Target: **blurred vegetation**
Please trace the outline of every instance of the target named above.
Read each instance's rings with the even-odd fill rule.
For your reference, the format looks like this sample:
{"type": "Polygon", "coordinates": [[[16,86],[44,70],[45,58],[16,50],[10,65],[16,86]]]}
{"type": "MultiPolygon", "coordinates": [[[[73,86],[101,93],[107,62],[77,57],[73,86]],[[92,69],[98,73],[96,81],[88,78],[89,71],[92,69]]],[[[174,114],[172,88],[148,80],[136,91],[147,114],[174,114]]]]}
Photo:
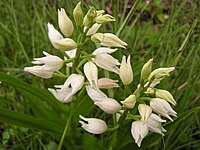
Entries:
{"type": "MultiPolygon", "coordinates": [[[[108,32],[117,33],[120,38],[128,43],[127,50],[118,51],[114,55],[116,58],[121,59],[122,54],[131,54],[135,81],[130,90],[136,89],[140,75],[141,68],[144,63],[151,58],[154,58],[154,68],[175,66],[176,69],[172,76],[164,80],[158,87],[171,91],[177,102],[175,109],[180,117],[170,126],[166,125],[168,132],[162,139],[160,135],[154,134],[148,136],[144,141],[142,149],[192,149],[198,149],[200,146],[200,115],[199,111],[200,101],[200,92],[199,88],[200,84],[200,39],[199,35],[200,29],[200,2],[197,0],[153,0],[147,5],[147,1],[133,0],[104,0],[100,1],[88,0],[83,0],[82,3],[86,9],[91,5],[99,9],[104,9],[116,18],[116,22],[104,25],[100,30],[102,32],[108,32]],[[130,17],[121,32],[118,32],[133,5],[134,5],[134,12],[130,17]]],[[[15,78],[9,79],[0,75],[1,81],[9,80],[0,84],[0,111],[5,113],[13,112],[17,112],[38,118],[36,121],[38,126],[30,127],[20,122],[11,125],[12,121],[0,122],[0,150],[9,149],[46,149],[51,150],[55,149],[60,139],[65,123],[66,115],[68,106],[64,106],[52,98],[55,102],[54,106],[62,107],[63,112],[55,108],[47,106],[51,100],[43,102],[39,100],[37,96],[30,95],[28,90],[29,86],[23,89],[16,85],[18,81],[17,78],[32,85],[36,90],[39,88],[47,89],[47,87],[53,87],[54,83],[59,84],[64,81],[56,78],[50,79],[43,79],[24,72],[23,67],[30,66],[33,58],[42,56],[42,51],[46,51],[54,54],[59,54],[51,45],[48,38],[46,24],[50,21],[57,29],[57,8],[64,7],[67,13],[72,18],[72,12],[78,1],[60,0],[43,0],[39,1],[33,0],[0,0],[0,71],[15,78]],[[56,118],[60,128],[58,129],[57,133],[51,132],[52,128],[44,129],[45,132],[38,130],[40,123],[40,119],[45,116],[51,121],[51,117],[56,118]],[[41,109],[34,110],[39,105],[44,106],[47,114],[41,109]],[[55,114],[51,113],[54,109],[55,114]]],[[[79,132],[66,138],[64,146],[72,149],[104,149],[103,140],[90,134],[80,135],[79,132]],[[76,139],[69,139],[72,137],[76,137],[76,139]]],[[[119,146],[117,149],[130,149],[137,148],[129,132],[123,132],[118,140],[119,146]]],[[[84,101],[87,101],[87,107],[92,106],[88,97],[84,97],[84,101]]],[[[120,93],[115,95],[119,99],[125,98],[120,93]]],[[[102,137],[109,141],[109,137],[105,135],[102,137]]],[[[73,134],[76,124],[70,133],[73,134]]],[[[128,127],[122,127],[122,131],[128,127]]],[[[77,33],[72,36],[76,37],[77,33]]],[[[95,113],[91,111],[87,113],[95,113]]],[[[114,74],[111,75],[115,78],[114,74]]],[[[26,116],[20,116],[25,118],[26,116]]]]}

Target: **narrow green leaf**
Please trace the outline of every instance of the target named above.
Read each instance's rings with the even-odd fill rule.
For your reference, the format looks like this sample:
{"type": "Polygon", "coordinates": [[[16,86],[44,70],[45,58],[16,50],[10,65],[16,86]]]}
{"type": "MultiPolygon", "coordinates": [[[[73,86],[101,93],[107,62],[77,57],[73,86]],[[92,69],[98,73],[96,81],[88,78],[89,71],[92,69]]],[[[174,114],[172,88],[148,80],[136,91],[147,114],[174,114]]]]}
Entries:
{"type": "Polygon", "coordinates": [[[1,109],[0,114],[0,120],[9,124],[11,124],[24,127],[29,128],[35,129],[48,132],[59,135],[62,134],[63,129],[64,125],[65,124],[59,124],[48,120],[43,118],[36,118],[29,115],[27,115],[11,111],[9,111],[5,109],[1,109]]]}

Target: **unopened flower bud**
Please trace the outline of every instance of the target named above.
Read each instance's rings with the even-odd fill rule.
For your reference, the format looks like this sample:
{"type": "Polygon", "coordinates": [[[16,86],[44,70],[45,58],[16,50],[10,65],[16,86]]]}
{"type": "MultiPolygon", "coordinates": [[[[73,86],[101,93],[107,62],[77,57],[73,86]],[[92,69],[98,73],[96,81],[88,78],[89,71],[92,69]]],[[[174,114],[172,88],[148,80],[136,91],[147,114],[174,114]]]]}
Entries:
{"type": "Polygon", "coordinates": [[[53,42],[55,46],[56,45],[59,49],[62,49],[66,51],[69,51],[74,49],[77,48],[77,43],[73,40],[69,38],[63,38],[65,39],[58,40],[53,42]]]}
{"type": "Polygon", "coordinates": [[[97,33],[91,36],[91,40],[96,43],[98,43],[103,46],[114,47],[118,47],[125,48],[126,45],[127,47],[127,43],[126,43],[118,38],[117,36],[111,33],[103,33],[105,34],[99,33],[97,33]]]}
{"type": "Polygon", "coordinates": [[[157,98],[160,98],[165,100],[169,102],[174,105],[176,105],[176,102],[171,94],[171,93],[166,90],[157,89],[155,94],[157,98]]]}
{"type": "Polygon", "coordinates": [[[79,2],[76,6],[73,11],[73,16],[77,26],[81,26],[83,23],[83,19],[84,15],[83,17],[83,12],[81,8],[81,2],[79,2]]]}
{"type": "Polygon", "coordinates": [[[91,7],[88,11],[84,18],[83,23],[86,27],[88,27],[92,24],[94,19],[97,15],[96,10],[94,7],[91,7]]]}
{"type": "Polygon", "coordinates": [[[97,10],[96,13],[97,13],[97,17],[105,13],[105,11],[103,10],[97,10]]]}
{"type": "Polygon", "coordinates": [[[150,95],[154,95],[155,94],[155,90],[153,88],[149,87],[149,89],[148,87],[145,93],[146,94],[150,95]]]}
{"type": "Polygon", "coordinates": [[[124,85],[126,85],[130,84],[133,80],[133,74],[132,67],[130,61],[130,56],[129,54],[127,61],[126,63],[126,56],[123,56],[121,66],[120,65],[120,70],[119,74],[122,81],[124,85]]]}
{"type": "Polygon", "coordinates": [[[70,20],[65,11],[62,7],[60,10],[58,8],[58,21],[59,27],[62,32],[66,37],[70,37],[72,34],[74,29],[72,21],[70,20]]]}
{"type": "Polygon", "coordinates": [[[107,14],[100,16],[96,18],[96,23],[102,24],[105,23],[113,21],[116,21],[114,17],[108,14],[107,14]]]}
{"type": "Polygon", "coordinates": [[[149,77],[148,76],[148,80],[150,80],[154,77],[156,79],[160,79],[166,77],[164,76],[168,76],[171,74],[168,74],[176,68],[174,67],[170,67],[168,68],[160,68],[156,69],[152,72],[151,73],[149,77]]]}
{"type": "Polygon", "coordinates": [[[152,112],[152,108],[149,106],[145,104],[139,104],[138,109],[139,113],[141,117],[142,122],[143,121],[147,121],[152,112]]]}
{"type": "Polygon", "coordinates": [[[148,78],[151,73],[152,69],[152,65],[153,59],[150,59],[143,67],[141,71],[141,80],[144,80],[148,78]]]}
{"type": "Polygon", "coordinates": [[[136,102],[136,98],[135,95],[131,95],[128,97],[123,101],[119,101],[123,104],[123,107],[127,108],[131,108],[130,109],[134,107],[136,102]]]}
{"type": "Polygon", "coordinates": [[[88,132],[94,134],[101,134],[107,130],[107,126],[105,122],[106,121],[100,120],[102,119],[90,118],[86,118],[80,115],[78,116],[84,121],[80,121],[78,122],[82,124],[82,128],[83,128],[88,132]]]}

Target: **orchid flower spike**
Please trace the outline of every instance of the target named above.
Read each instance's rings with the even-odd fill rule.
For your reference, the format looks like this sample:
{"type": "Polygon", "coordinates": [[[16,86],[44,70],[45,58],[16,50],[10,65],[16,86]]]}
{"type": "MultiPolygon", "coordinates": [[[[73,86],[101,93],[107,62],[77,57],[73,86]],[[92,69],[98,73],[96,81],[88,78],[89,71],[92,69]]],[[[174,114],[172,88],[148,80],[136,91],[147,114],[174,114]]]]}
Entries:
{"type": "Polygon", "coordinates": [[[83,129],[90,133],[95,134],[100,134],[104,133],[107,129],[107,125],[106,125],[105,121],[101,120],[102,119],[90,118],[86,118],[80,115],[78,116],[84,121],[79,121],[79,123],[81,123],[83,129]]]}

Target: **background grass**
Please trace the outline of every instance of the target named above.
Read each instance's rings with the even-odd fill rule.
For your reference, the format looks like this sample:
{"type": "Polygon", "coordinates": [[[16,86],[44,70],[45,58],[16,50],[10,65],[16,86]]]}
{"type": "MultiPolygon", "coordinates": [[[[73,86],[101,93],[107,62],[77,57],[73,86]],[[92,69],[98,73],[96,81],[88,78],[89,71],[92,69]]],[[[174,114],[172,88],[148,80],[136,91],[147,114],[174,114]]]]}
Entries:
{"type": "MultiPolygon", "coordinates": [[[[175,109],[180,117],[171,126],[167,127],[168,131],[163,141],[160,137],[151,139],[147,137],[144,141],[144,148],[163,149],[196,149],[200,147],[200,119],[199,115],[200,97],[200,79],[199,75],[200,71],[200,43],[199,32],[200,28],[199,17],[200,4],[198,0],[155,0],[147,5],[146,1],[120,0],[109,0],[101,1],[87,0],[82,3],[86,10],[90,4],[98,9],[104,9],[108,13],[114,16],[118,21],[105,25],[99,30],[108,32],[117,33],[119,37],[128,43],[127,50],[119,51],[113,55],[120,60],[123,54],[131,54],[134,73],[134,82],[130,90],[134,90],[138,83],[142,64],[151,58],[154,58],[154,68],[176,66],[175,72],[161,83],[158,87],[171,91],[177,102],[175,109]],[[122,26],[125,19],[130,10],[133,12],[127,19],[127,23],[122,26]],[[122,29],[120,33],[118,29],[122,29]]],[[[57,52],[50,43],[47,34],[46,23],[51,22],[57,27],[57,8],[64,7],[69,16],[72,16],[73,9],[78,1],[58,0],[44,0],[40,1],[32,0],[0,0],[0,71],[31,84],[37,89],[39,87],[45,88],[52,87],[54,83],[59,84],[64,80],[52,79],[45,80],[24,72],[23,67],[29,66],[33,58],[42,56],[42,51],[47,51],[53,54],[57,54],[57,52]]],[[[1,81],[8,81],[0,83],[0,110],[5,116],[10,113],[7,110],[29,115],[34,116],[34,118],[39,119],[45,116],[49,119],[55,118],[61,126],[57,133],[54,133],[55,126],[49,127],[50,132],[43,132],[32,128],[28,129],[23,127],[29,127],[18,119],[18,124],[12,122],[12,119],[0,122],[0,137],[1,141],[0,145],[1,149],[54,149],[59,141],[65,122],[65,114],[69,113],[68,106],[64,106],[59,103],[47,99],[41,102],[40,99],[45,99],[45,97],[38,98],[39,93],[32,91],[32,96],[30,93],[32,87],[20,88],[17,79],[12,80],[8,77],[0,74],[1,81]],[[49,107],[48,103],[52,103],[49,107]],[[30,91],[26,90],[30,88],[30,91]],[[57,109],[58,107],[63,109],[57,109]],[[21,127],[15,125],[24,126],[21,127]]],[[[103,140],[96,141],[94,136],[88,134],[81,136],[82,142],[78,141],[80,136],[78,133],[74,137],[78,139],[70,139],[71,135],[67,138],[70,142],[65,142],[65,147],[76,144],[70,148],[77,149],[92,149],[94,145],[100,145],[98,149],[102,149],[103,140]]],[[[120,147],[123,149],[130,149],[136,146],[133,140],[120,147]]],[[[91,104],[87,97],[86,97],[79,112],[84,112],[83,106],[90,108],[91,104]]],[[[36,129],[41,128],[40,120],[34,120],[36,129]]],[[[159,135],[153,134],[154,138],[159,135]]],[[[19,116],[22,118],[27,116],[19,116]]],[[[131,135],[123,135],[128,137],[131,135]]],[[[123,94],[118,96],[123,97],[123,94]]]]}

